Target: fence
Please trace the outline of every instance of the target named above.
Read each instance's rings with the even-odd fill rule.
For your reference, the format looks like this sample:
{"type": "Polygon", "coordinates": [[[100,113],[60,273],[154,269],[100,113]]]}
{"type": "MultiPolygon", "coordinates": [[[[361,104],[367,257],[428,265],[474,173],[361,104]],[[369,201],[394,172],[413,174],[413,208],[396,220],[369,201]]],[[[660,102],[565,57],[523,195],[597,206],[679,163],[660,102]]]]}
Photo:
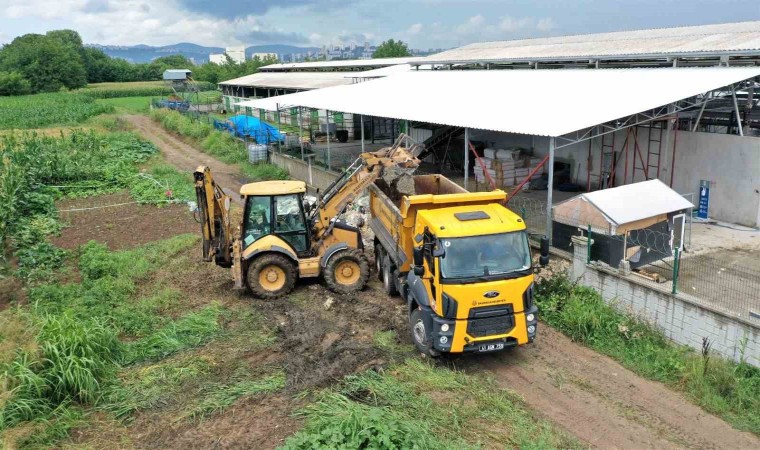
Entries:
{"type": "MultiPolygon", "coordinates": [[[[589,237],[585,254],[585,263],[618,270],[619,274],[635,279],[638,283],[690,299],[694,303],[708,306],[747,320],[760,319],[760,266],[749,252],[745,254],[737,250],[715,249],[703,252],[692,252],[687,226],[684,231],[683,245],[679,246],[664,222],[649,228],[629,231],[619,235],[610,233],[598,225],[580,223],[569,217],[558,217],[553,217],[553,245],[558,251],[573,252],[572,236],[589,237]]],[[[529,200],[518,201],[509,204],[512,209],[523,216],[531,231],[544,232],[546,214],[529,200]]]]}

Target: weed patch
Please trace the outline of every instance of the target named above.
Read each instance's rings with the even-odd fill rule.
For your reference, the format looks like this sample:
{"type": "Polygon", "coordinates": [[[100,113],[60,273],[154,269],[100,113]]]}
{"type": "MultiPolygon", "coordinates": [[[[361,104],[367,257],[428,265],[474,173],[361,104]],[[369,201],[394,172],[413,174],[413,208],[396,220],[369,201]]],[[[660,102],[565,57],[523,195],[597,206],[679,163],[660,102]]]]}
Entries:
{"type": "Polygon", "coordinates": [[[619,312],[605,303],[600,294],[591,288],[575,285],[565,276],[556,276],[543,282],[538,285],[536,296],[544,320],[571,338],[615,359],[638,374],[654,380],[663,382],[684,393],[704,409],[720,416],[737,428],[760,434],[760,370],[745,363],[738,364],[716,357],[706,358],[685,347],[672,344],[663,334],[641,320],[619,312]]]}
{"type": "Polygon", "coordinates": [[[301,412],[307,421],[305,429],[289,439],[283,448],[290,449],[333,448],[372,448],[385,449],[408,448],[476,448],[480,447],[559,448],[576,448],[577,443],[530,414],[515,394],[494,388],[495,383],[482,377],[469,375],[412,359],[384,373],[371,372],[347,377],[342,386],[319,393],[315,402],[301,412]]]}
{"type": "Polygon", "coordinates": [[[206,417],[221,411],[227,408],[241,398],[254,395],[273,392],[282,389],[285,385],[286,378],[284,373],[278,373],[276,374],[252,380],[244,380],[229,384],[212,384],[204,387],[205,395],[204,399],[187,415],[191,418],[201,420],[206,417]]]}

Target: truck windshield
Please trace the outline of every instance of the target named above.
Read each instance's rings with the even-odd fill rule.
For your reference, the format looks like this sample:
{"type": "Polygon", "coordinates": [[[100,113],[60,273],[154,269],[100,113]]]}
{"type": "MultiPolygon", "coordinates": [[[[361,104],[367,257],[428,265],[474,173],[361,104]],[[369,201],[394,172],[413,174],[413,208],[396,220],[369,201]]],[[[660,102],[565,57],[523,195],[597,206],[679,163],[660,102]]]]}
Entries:
{"type": "Polygon", "coordinates": [[[503,275],[528,270],[531,266],[531,260],[527,234],[521,231],[501,234],[458,238],[445,238],[439,241],[446,253],[440,259],[440,269],[442,278],[452,279],[495,276],[503,275]]]}

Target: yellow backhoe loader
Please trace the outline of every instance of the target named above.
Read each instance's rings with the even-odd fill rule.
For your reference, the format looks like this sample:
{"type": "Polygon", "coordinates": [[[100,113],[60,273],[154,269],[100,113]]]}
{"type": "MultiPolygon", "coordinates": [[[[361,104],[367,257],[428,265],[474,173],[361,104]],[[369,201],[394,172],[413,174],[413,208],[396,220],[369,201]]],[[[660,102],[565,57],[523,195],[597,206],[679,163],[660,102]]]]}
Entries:
{"type": "Polygon", "coordinates": [[[198,167],[194,174],[198,212],[203,235],[202,245],[203,259],[231,269],[235,288],[248,287],[259,298],[276,298],[288,294],[294,287],[297,278],[323,277],[330,289],[338,293],[350,293],[363,289],[369,276],[369,265],[365,255],[360,230],[338,220],[350,204],[388,168],[413,170],[420,162],[413,154],[422,149],[403,134],[393,145],[376,152],[362,153],[346,171],[319,196],[315,205],[304,201],[306,186],[302,181],[268,181],[246,184],[239,190],[244,206],[242,222],[233,226],[230,216],[230,197],[214,182],[210,169],[204,166],[198,167]]]}

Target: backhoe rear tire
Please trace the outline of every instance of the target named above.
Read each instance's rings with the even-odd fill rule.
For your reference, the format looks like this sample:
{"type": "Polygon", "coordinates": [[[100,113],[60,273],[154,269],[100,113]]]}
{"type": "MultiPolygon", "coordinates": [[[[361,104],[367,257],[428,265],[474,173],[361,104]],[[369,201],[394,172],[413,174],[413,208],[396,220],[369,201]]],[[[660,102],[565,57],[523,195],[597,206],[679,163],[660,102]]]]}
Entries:
{"type": "Polygon", "coordinates": [[[252,292],[256,297],[264,299],[275,299],[286,295],[294,289],[297,277],[295,264],[289,259],[283,255],[271,253],[256,258],[250,262],[247,274],[247,283],[252,292]]]}
{"type": "Polygon", "coordinates": [[[360,291],[366,285],[369,275],[369,263],[361,250],[357,249],[346,249],[338,252],[330,258],[325,268],[324,274],[324,278],[328,288],[334,292],[341,294],[348,294],[360,291]]]}

